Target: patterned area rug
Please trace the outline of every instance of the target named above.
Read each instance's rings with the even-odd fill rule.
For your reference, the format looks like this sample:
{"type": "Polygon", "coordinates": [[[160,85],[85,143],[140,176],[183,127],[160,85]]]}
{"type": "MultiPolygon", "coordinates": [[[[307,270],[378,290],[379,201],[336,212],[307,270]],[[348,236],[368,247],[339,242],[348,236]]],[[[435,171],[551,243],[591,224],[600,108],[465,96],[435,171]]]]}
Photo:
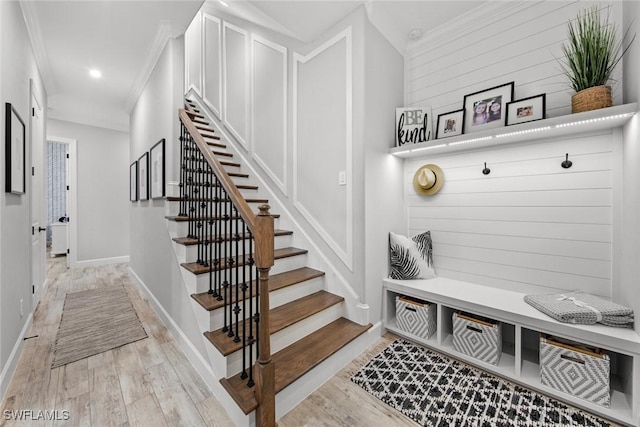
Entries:
{"type": "Polygon", "coordinates": [[[400,339],[386,348],[351,378],[354,383],[381,400],[424,426],[480,426],[484,427],[533,426],[611,426],[608,422],[555,400],[501,379],[429,350],[400,339]]]}
{"type": "Polygon", "coordinates": [[[62,317],[56,339],[52,369],[61,366],[148,337],[131,302],[123,285],[119,285],[66,294],[62,317]]]}

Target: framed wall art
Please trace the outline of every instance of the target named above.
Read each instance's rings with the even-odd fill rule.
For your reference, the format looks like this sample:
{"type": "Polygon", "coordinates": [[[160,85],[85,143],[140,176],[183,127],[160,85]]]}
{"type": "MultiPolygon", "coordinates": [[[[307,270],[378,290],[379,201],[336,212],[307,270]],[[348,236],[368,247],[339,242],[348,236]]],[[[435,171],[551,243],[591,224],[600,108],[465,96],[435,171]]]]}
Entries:
{"type": "Polygon", "coordinates": [[[430,107],[412,107],[408,108],[396,108],[396,146],[400,146],[425,142],[432,139],[432,120],[430,107]]]}
{"type": "Polygon", "coordinates": [[[436,139],[460,135],[462,134],[465,114],[465,110],[462,109],[438,115],[436,133],[436,139]]]}
{"type": "Polygon", "coordinates": [[[149,159],[148,152],[145,152],[138,160],[138,199],[141,201],[148,200],[149,198],[148,180],[149,174],[148,167],[149,163],[149,159]]]}
{"type": "Polygon", "coordinates": [[[502,85],[497,86],[464,96],[464,107],[465,113],[463,133],[469,133],[491,129],[504,126],[506,122],[506,103],[513,101],[514,89],[514,82],[510,82],[502,85]]]}
{"type": "Polygon", "coordinates": [[[130,201],[138,201],[138,187],[137,183],[138,171],[138,162],[134,161],[130,166],[130,201]]]}
{"type": "Polygon", "coordinates": [[[165,197],[165,139],[163,138],[152,147],[150,151],[150,190],[152,199],[156,199],[165,197]]]}
{"type": "Polygon", "coordinates": [[[507,103],[506,110],[507,116],[506,125],[508,126],[537,120],[546,119],[546,94],[541,94],[531,97],[525,98],[507,103]]]}
{"type": "Polygon", "coordinates": [[[5,191],[10,193],[19,194],[26,194],[26,129],[23,121],[14,106],[10,103],[6,103],[5,130],[5,171],[5,191]]]}

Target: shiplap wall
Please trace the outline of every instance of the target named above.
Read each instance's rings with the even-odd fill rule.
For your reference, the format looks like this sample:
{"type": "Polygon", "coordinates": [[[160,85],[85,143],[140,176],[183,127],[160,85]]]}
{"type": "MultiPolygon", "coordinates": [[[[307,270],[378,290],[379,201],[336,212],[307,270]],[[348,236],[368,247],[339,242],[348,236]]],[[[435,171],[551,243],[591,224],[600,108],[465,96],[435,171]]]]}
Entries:
{"type": "Polygon", "coordinates": [[[607,132],[473,152],[407,160],[405,167],[405,189],[410,236],[431,229],[434,248],[434,265],[439,276],[509,289],[531,292],[581,289],[600,296],[611,297],[612,257],[612,199],[615,133],[607,132]],[[414,172],[424,163],[435,163],[443,169],[446,183],[436,196],[420,196],[414,191],[412,183],[414,172]],[[564,153],[569,153],[574,165],[568,170],[561,167],[564,153]],[[483,175],[484,161],[491,170],[489,175],[483,175]]]}
{"type": "MultiPolygon", "coordinates": [[[[562,58],[561,46],[566,40],[567,22],[575,18],[579,11],[594,4],[598,5],[604,14],[610,13],[610,21],[621,28],[622,8],[620,2],[605,3],[578,1],[550,1],[500,2],[487,3],[482,11],[475,9],[435,34],[427,34],[419,44],[409,48],[405,62],[406,84],[406,104],[410,106],[432,106],[433,117],[443,113],[463,108],[464,95],[513,81],[515,82],[515,100],[543,93],[547,94],[547,117],[555,117],[570,113],[570,99],[572,92],[556,58],[562,58]]],[[[622,97],[622,85],[613,83],[614,104],[620,104],[622,97]]],[[[621,81],[619,68],[614,74],[615,81],[621,81]]]]}
{"type": "MultiPolygon", "coordinates": [[[[410,236],[431,229],[434,245],[434,263],[439,276],[525,292],[538,292],[581,289],[608,298],[612,297],[612,237],[614,212],[615,148],[620,142],[620,132],[609,131],[561,139],[545,140],[510,146],[412,159],[405,162],[405,201],[410,236]],[[445,184],[440,193],[432,197],[417,196],[412,186],[413,173],[424,163],[437,163],[445,172],[445,184]],[[569,170],[560,167],[565,153],[569,153],[575,165],[569,170]],[[484,161],[492,172],[486,176],[482,174],[484,161]]],[[[547,117],[570,114],[571,91],[556,59],[561,56],[561,45],[566,39],[566,23],[584,8],[597,4],[620,27],[622,5],[576,1],[489,2],[483,10],[476,9],[445,28],[427,35],[424,40],[410,48],[405,58],[405,98],[408,105],[432,106],[434,118],[441,113],[462,108],[464,95],[511,81],[515,82],[515,99],[547,93],[547,117]]],[[[621,102],[622,84],[614,84],[614,105],[621,102]]],[[[620,69],[614,75],[620,81],[620,69]]]]}

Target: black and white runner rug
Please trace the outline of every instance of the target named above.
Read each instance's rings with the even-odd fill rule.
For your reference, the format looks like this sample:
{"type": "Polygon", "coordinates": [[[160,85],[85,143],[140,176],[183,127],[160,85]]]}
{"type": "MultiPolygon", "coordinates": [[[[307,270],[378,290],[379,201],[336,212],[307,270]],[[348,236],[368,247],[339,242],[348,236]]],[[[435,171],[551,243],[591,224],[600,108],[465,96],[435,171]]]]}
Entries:
{"type": "Polygon", "coordinates": [[[381,400],[424,426],[470,426],[493,427],[524,426],[611,426],[606,421],[545,396],[406,341],[399,339],[386,348],[351,378],[354,383],[381,400]]]}

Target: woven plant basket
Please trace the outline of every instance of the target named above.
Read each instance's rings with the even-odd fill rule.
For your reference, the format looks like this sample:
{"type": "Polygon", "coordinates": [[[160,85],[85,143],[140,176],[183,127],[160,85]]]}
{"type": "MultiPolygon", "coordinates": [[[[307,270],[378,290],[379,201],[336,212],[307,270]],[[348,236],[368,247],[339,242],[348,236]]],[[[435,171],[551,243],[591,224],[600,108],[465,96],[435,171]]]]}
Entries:
{"type": "Polygon", "coordinates": [[[594,110],[602,108],[611,107],[612,103],[611,86],[597,86],[585,89],[576,93],[572,98],[572,113],[576,113],[594,110]]]}

